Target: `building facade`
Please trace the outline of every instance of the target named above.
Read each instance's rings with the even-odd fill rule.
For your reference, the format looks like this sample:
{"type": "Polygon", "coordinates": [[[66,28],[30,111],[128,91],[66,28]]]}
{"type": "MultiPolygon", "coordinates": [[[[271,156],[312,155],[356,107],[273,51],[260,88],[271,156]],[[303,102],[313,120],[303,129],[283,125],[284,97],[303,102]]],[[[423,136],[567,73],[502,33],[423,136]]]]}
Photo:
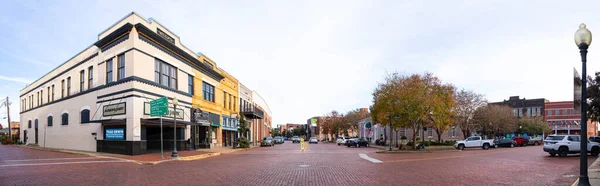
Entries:
{"type": "MultiPolygon", "coordinates": [[[[575,110],[573,101],[562,101],[558,102],[546,102],[545,106],[545,110],[546,120],[549,126],[554,132],[554,134],[573,134],[577,135],[581,134],[581,113],[575,110]]],[[[588,120],[587,128],[588,136],[598,136],[598,123],[588,120]]]]}
{"type": "Polygon", "coordinates": [[[488,104],[493,105],[503,105],[510,106],[513,110],[514,115],[518,117],[535,117],[540,116],[545,117],[545,103],[549,101],[543,98],[533,99],[518,98],[520,96],[512,96],[507,100],[499,102],[493,102],[488,104]]]}
{"type": "Polygon", "coordinates": [[[96,42],[73,57],[49,72],[20,91],[21,110],[19,119],[25,124],[20,129],[20,139],[27,144],[36,144],[43,147],[126,154],[134,155],[160,151],[162,135],[164,151],[215,147],[231,145],[236,134],[239,108],[237,101],[239,82],[222,69],[216,68],[216,64],[205,56],[197,54],[183,45],[178,36],[152,18],[146,19],[136,13],[132,12],[99,34],[96,42]],[[168,101],[167,114],[162,116],[152,116],[150,101],[165,97],[168,101]]]}
{"type": "MultiPolygon", "coordinates": [[[[390,134],[394,142],[398,139],[405,135],[408,140],[412,140],[413,135],[416,135],[416,138],[427,141],[438,141],[438,135],[436,131],[432,128],[427,128],[427,130],[419,129],[414,134],[412,128],[401,128],[397,130],[389,131],[389,126],[385,126],[378,124],[373,123],[371,117],[361,120],[358,124],[358,130],[359,128],[358,136],[365,139],[370,140],[374,143],[376,139],[390,139],[390,134]],[[369,128],[368,126],[372,126],[369,128]]],[[[460,140],[464,139],[463,133],[458,126],[450,126],[449,130],[442,132],[440,136],[442,141],[453,141],[460,140]]]]}

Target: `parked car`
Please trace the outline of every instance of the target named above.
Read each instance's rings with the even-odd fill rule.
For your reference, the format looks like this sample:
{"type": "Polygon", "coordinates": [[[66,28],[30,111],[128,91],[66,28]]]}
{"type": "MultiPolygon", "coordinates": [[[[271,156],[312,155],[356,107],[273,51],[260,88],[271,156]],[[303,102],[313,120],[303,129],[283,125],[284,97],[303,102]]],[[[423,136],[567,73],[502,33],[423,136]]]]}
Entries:
{"type": "Polygon", "coordinates": [[[348,139],[348,138],[341,136],[337,138],[336,142],[339,147],[341,144],[346,144],[346,143],[348,139]]]}
{"type": "Polygon", "coordinates": [[[284,139],[284,141],[288,141],[289,140],[288,137],[283,137],[284,139]]]}
{"type": "Polygon", "coordinates": [[[512,136],[512,140],[516,142],[517,146],[528,146],[526,145],[530,142],[529,141],[527,138],[518,136],[514,136],[513,138],[512,136]]]}
{"type": "Polygon", "coordinates": [[[457,149],[462,150],[465,148],[473,148],[480,147],[485,150],[487,150],[491,147],[494,146],[494,141],[492,140],[484,140],[480,137],[482,136],[472,136],[464,140],[460,141],[456,141],[455,145],[453,146],[457,149]]]}
{"type": "Polygon", "coordinates": [[[283,144],[284,142],[284,138],[281,136],[278,136],[274,137],[274,143],[277,144],[283,144]]]}
{"type": "Polygon", "coordinates": [[[510,139],[500,139],[502,140],[498,140],[494,141],[494,146],[495,148],[502,147],[511,147],[511,148],[516,146],[516,142],[514,140],[510,139]]]}
{"type": "Polygon", "coordinates": [[[292,142],[295,143],[300,143],[300,137],[298,136],[293,136],[292,138],[292,142]]]}
{"type": "Polygon", "coordinates": [[[312,143],[318,144],[318,139],[315,137],[311,137],[309,140],[309,144],[312,143]]]}
{"type": "Polygon", "coordinates": [[[600,143],[600,136],[593,136],[589,137],[589,139],[590,141],[600,143]]]}
{"type": "Polygon", "coordinates": [[[274,146],[274,142],[272,137],[265,137],[261,142],[261,146],[260,144],[261,148],[263,146],[274,146]]]}
{"type": "Polygon", "coordinates": [[[540,137],[532,138],[528,136],[526,137],[524,137],[528,140],[528,144],[526,145],[531,145],[535,146],[543,144],[543,139],[540,137]]]}
{"type": "Polygon", "coordinates": [[[365,140],[361,138],[353,138],[346,140],[346,141],[345,145],[348,147],[354,146],[355,147],[359,147],[363,146],[368,147],[368,141],[365,140]]]}
{"type": "MultiPolygon", "coordinates": [[[[549,153],[552,157],[557,154],[561,157],[565,157],[569,154],[573,154],[580,153],[580,135],[549,135],[544,141],[544,145],[543,150],[549,153]]],[[[588,140],[587,151],[593,156],[598,156],[600,153],[600,143],[594,142],[588,140]]]]}

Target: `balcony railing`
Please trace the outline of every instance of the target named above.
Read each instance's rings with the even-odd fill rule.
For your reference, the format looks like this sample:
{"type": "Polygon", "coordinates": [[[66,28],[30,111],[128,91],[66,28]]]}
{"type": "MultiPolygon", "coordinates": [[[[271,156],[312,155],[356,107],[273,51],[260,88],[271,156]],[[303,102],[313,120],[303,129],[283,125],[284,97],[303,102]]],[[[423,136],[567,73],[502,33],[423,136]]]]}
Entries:
{"type": "Polygon", "coordinates": [[[264,112],[257,107],[253,105],[252,106],[244,107],[240,110],[242,115],[243,114],[246,117],[250,119],[263,119],[264,117],[264,112]]]}

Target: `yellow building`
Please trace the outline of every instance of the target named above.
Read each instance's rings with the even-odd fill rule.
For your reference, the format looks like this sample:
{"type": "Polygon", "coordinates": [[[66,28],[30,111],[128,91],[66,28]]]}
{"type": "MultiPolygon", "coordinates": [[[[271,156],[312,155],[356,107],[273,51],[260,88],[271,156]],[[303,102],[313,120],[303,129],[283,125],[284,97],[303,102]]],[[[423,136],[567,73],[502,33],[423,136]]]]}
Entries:
{"type": "Polygon", "coordinates": [[[208,67],[220,73],[224,78],[220,81],[216,81],[212,78],[208,77],[205,73],[194,70],[194,93],[192,103],[194,110],[193,114],[200,125],[192,127],[192,142],[203,148],[212,147],[233,146],[233,142],[236,137],[237,127],[239,123],[237,117],[237,113],[239,110],[237,101],[239,97],[238,90],[238,80],[220,68],[217,68],[216,63],[202,54],[197,59],[208,67]]]}

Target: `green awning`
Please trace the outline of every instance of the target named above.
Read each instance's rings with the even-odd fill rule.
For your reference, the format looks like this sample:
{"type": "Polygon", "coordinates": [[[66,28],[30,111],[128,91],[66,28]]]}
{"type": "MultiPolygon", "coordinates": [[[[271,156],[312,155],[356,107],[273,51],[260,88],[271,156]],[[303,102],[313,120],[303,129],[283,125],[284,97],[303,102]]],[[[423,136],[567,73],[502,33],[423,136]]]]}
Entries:
{"type": "Polygon", "coordinates": [[[211,126],[216,127],[220,127],[222,126],[218,123],[214,123],[212,124],[211,125],[211,126]]]}

